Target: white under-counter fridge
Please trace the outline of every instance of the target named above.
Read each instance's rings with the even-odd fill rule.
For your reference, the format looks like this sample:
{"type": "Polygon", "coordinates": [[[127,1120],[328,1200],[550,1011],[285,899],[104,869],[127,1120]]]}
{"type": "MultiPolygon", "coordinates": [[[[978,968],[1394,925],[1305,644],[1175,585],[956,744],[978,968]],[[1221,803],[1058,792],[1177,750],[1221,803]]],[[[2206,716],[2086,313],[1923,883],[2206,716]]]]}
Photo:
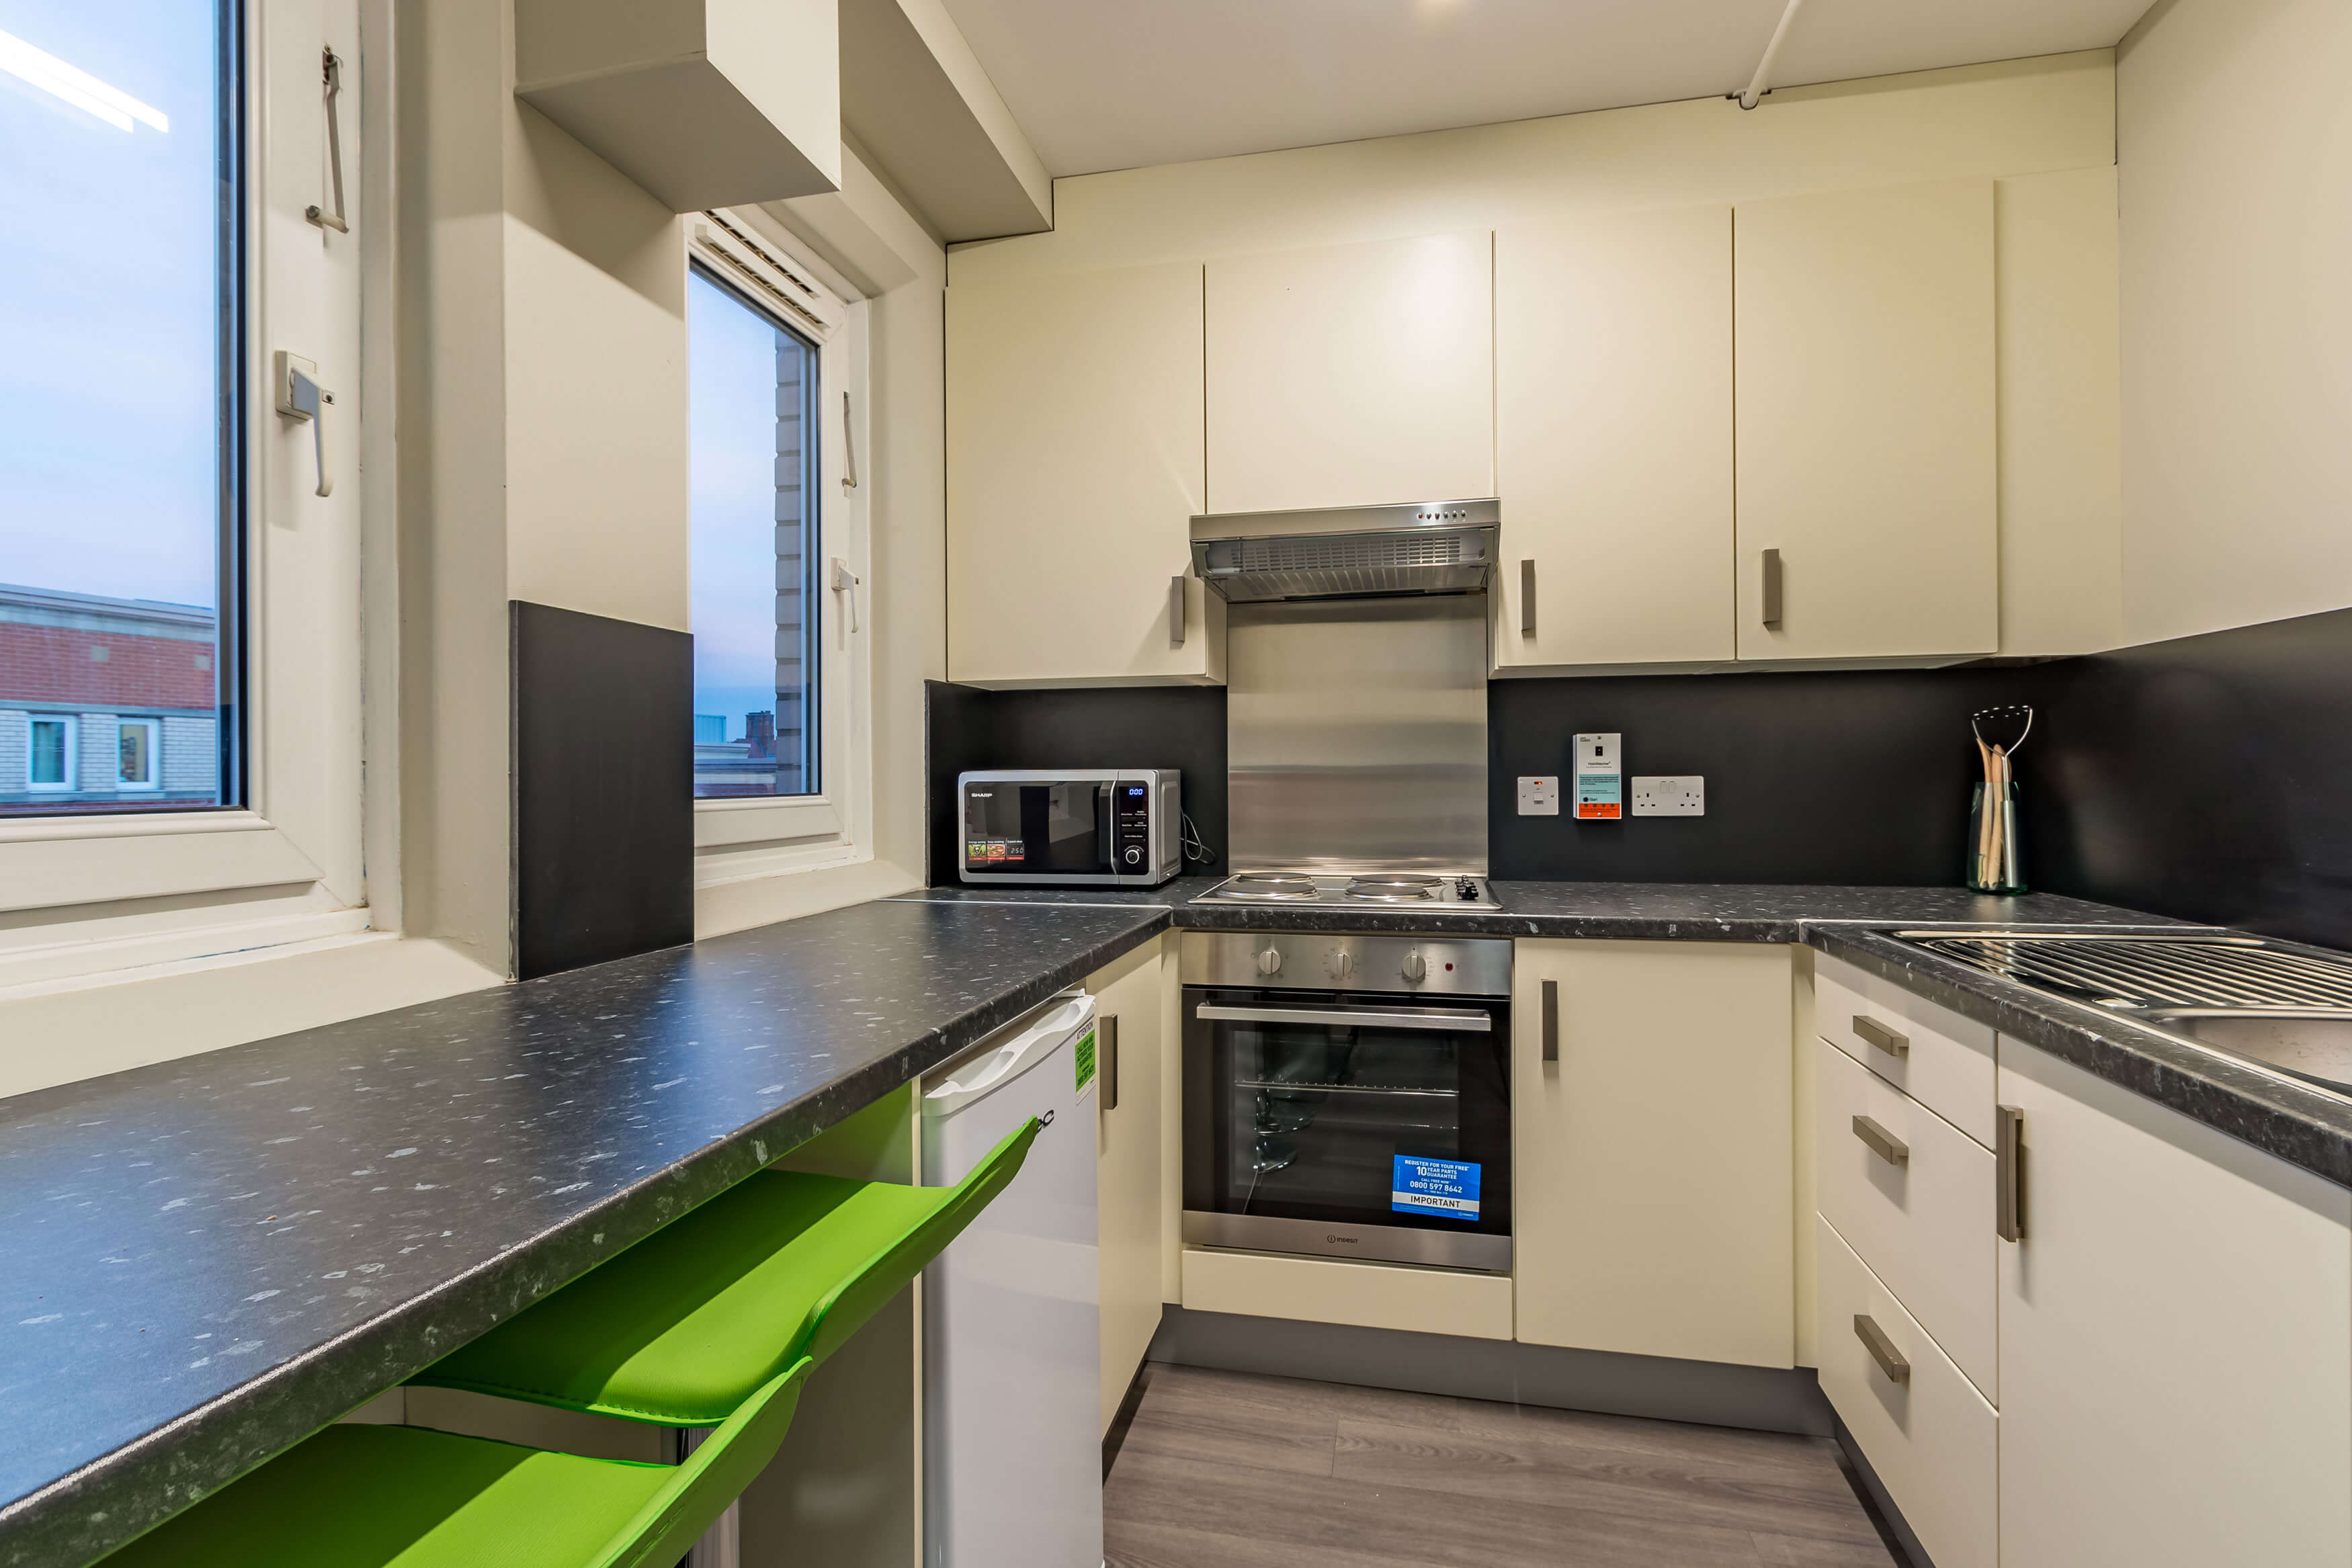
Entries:
{"type": "Polygon", "coordinates": [[[956,1183],[1031,1115],[1045,1120],[1021,1172],[924,1273],[924,1562],[928,1568],[1099,1568],[1103,1560],[1094,998],[1066,992],[929,1078],[921,1102],[922,1181],[936,1186],[956,1183]]]}

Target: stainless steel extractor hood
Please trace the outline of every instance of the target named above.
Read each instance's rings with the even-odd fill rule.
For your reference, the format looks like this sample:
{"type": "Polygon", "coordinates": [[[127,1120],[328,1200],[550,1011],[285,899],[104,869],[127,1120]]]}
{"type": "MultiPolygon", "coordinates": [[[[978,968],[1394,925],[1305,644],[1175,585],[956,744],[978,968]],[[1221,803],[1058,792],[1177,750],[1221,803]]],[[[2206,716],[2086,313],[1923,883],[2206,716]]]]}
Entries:
{"type": "Polygon", "coordinates": [[[1499,504],[1495,498],[1300,511],[1198,515],[1190,520],[1194,571],[1210,589],[1234,602],[1475,592],[1486,588],[1496,559],[1499,504]]]}

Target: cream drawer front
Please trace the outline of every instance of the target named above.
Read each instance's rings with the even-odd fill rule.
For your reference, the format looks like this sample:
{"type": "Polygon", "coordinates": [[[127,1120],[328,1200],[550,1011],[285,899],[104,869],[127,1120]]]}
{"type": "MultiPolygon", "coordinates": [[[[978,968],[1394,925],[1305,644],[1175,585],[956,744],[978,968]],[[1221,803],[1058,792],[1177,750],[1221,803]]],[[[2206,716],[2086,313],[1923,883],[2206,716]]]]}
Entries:
{"type": "Polygon", "coordinates": [[[1824,955],[1817,960],[1815,985],[1816,1024],[1819,1034],[1987,1147],[1994,1144],[1994,1030],[1912,994],[1897,985],[1824,955]]]}
{"type": "Polygon", "coordinates": [[[1820,1211],[1991,1403],[1997,1404],[1997,1242],[1994,1231],[1995,1162],[1993,1155],[1827,1043],[1816,1040],[1816,1155],[1820,1211]]]}
{"type": "Polygon", "coordinates": [[[1995,1568],[1998,1559],[1998,1415],[1824,1218],[1817,1219],[1819,1248],[1819,1350],[1821,1386],[1937,1568],[1995,1568]],[[1906,1375],[1900,1383],[1881,1365],[1879,1353],[1899,1359],[1906,1375]],[[1882,1336],[1876,1354],[1856,1318],[1862,1317],[1882,1336]]]}

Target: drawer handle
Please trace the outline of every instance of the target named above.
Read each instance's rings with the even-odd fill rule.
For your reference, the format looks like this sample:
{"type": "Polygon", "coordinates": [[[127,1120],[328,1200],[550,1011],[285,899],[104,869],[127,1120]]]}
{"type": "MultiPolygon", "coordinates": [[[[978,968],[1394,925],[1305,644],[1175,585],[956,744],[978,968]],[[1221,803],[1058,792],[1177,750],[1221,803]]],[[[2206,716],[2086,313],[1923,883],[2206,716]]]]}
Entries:
{"type": "Polygon", "coordinates": [[[1873,1119],[1865,1115],[1854,1115],[1852,1120],[1853,1132],[1871,1151],[1892,1166],[1907,1166],[1909,1152],[1906,1145],[1873,1119]]]}
{"type": "Polygon", "coordinates": [[[1897,1058],[1906,1058],[1910,1048],[1907,1037],[1864,1015],[1854,1015],[1852,1021],[1853,1032],[1869,1045],[1897,1058]]]}
{"type": "Polygon", "coordinates": [[[1911,1375],[1911,1365],[1879,1325],[1868,1314],[1855,1314],[1853,1321],[1855,1333],[1886,1377],[1897,1385],[1908,1385],[1911,1375]]]}
{"type": "Polygon", "coordinates": [[[2000,1104],[1996,1108],[1996,1231],[2001,1241],[2021,1242],[2025,1233],[2023,1176],[2024,1154],[2021,1136],[2022,1112],[2016,1107],[2000,1104]]]}

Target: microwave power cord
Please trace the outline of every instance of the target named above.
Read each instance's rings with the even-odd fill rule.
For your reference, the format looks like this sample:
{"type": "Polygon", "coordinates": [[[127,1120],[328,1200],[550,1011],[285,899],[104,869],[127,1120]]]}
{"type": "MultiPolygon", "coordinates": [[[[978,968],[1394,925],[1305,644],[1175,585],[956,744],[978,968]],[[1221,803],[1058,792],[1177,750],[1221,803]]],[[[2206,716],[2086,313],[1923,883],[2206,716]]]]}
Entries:
{"type": "Polygon", "coordinates": [[[1188,812],[1180,813],[1181,826],[1181,845],[1184,859],[1204,867],[1215,864],[1218,858],[1216,852],[1208,848],[1201,837],[1197,828],[1188,812]]]}

